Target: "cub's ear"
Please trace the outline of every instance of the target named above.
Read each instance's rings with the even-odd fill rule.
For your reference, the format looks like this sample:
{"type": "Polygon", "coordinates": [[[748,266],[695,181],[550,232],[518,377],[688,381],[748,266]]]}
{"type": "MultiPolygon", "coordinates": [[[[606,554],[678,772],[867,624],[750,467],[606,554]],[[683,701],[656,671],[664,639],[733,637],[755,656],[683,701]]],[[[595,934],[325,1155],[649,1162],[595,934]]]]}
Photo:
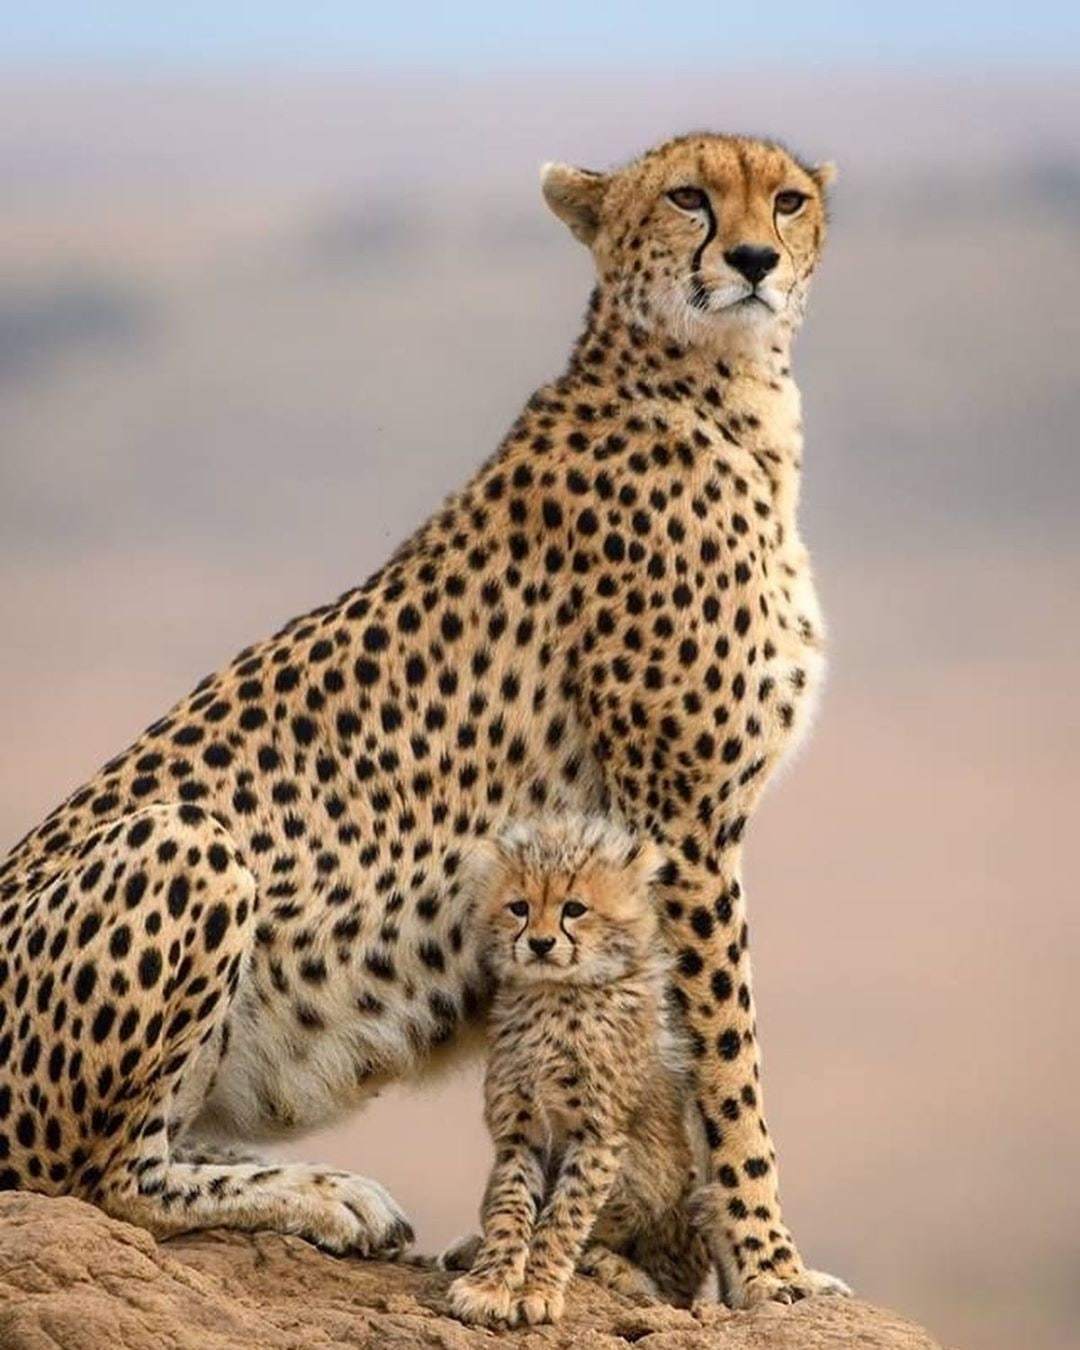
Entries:
{"type": "Polygon", "coordinates": [[[809,172],[821,191],[825,192],[836,180],[838,176],[838,168],[834,161],[825,161],[810,168],[809,172]]]}
{"type": "Polygon", "coordinates": [[[475,841],[464,860],[462,866],[463,877],[467,885],[481,896],[486,896],[497,886],[507,866],[507,857],[498,840],[490,836],[475,841]]]}
{"type": "Polygon", "coordinates": [[[540,176],[542,192],[547,205],[569,228],[576,237],[588,246],[592,244],[599,226],[601,204],[608,184],[608,178],[600,173],[575,167],[562,163],[548,162],[541,167],[540,176]]]}
{"type": "Polygon", "coordinates": [[[665,871],[667,860],[662,850],[650,835],[636,841],[627,859],[627,865],[638,883],[645,886],[655,883],[665,871]]]}

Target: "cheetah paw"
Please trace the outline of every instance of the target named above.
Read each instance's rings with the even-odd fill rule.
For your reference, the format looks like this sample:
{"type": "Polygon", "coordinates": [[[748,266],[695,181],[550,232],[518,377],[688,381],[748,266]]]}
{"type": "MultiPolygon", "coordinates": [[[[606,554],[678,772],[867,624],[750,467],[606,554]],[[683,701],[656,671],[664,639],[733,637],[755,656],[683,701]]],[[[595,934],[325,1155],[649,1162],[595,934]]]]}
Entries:
{"type": "Polygon", "coordinates": [[[740,1292],[733,1300],[733,1306],[742,1309],[748,1309],[770,1302],[789,1304],[811,1297],[820,1296],[852,1297],[852,1289],[839,1278],[820,1271],[804,1270],[790,1277],[783,1277],[773,1274],[764,1273],[752,1276],[747,1279],[740,1292]]]}
{"type": "Polygon", "coordinates": [[[545,1289],[535,1288],[525,1292],[518,1301],[515,1320],[531,1325],[558,1322],[564,1313],[565,1299],[564,1292],[560,1289],[545,1289]]]}
{"type": "Polygon", "coordinates": [[[481,1276],[466,1274],[454,1280],[448,1291],[451,1311],[455,1317],[466,1323],[492,1326],[510,1324],[513,1317],[516,1293],[512,1284],[502,1276],[481,1276]]]}
{"type": "Polygon", "coordinates": [[[578,1264],[579,1273],[591,1276],[607,1289],[640,1303],[652,1303],[661,1301],[657,1284],[645,1271],[627,1259],[612,1252],[595,1248],[586,1250],[578,1264]]]}
{"type": "Polygon", "coordinates": [[[446,1247],[436,1258],[437,1267],[445,1271],[469,1271],[474,1264],[482,1243],[482,1236],[478,1233],[470,1233],[458,1238],[446,1247]]]}
{"type": "Polygon", "coordinates": [[[600,1282],[612,1291],[641,1303],[653,1303],[662,1301],[659,1289],[654,1280],[643,1271],[627,1271],[607,1279],[603,1274],[598,1276],[600,1282]]]}
{"type": "Polygon", "coordinates": [[[281,1229],[297,1234],[333,1255],[352,1254],[367,1258],[394,1259],[414,1240],[414,1232],[405,1214],[386,1190],[377,1182],[357,1175],[341,1172],[319,1172],[290,1188],[287,1169],[282,1169],[284,1221],[281,1229]]]}

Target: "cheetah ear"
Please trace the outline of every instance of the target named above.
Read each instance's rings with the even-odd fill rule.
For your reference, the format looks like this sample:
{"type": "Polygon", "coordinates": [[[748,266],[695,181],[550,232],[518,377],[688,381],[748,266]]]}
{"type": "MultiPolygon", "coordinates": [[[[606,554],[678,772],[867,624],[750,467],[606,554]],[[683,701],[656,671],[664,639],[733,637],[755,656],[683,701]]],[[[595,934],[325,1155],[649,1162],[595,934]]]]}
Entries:
{"type": "Polygon", "coordinates": [[[651,836],[646,836],[636,842],[627,858],[627,865],[632,871],[638,883],[645,886],[655,883],[665,870],[667,863],[666,857],[660,847],[651,836]]]}
{"type": "Polygon", "coordinates": [[[509,866],[509,856],[499,837],[489,837],[476,839],[463,864],[463,871],[468,885],[481,895],[489,895],[498,884],[500,879],[509,866]]]}
{"type": "Polygon", "coordinates": [[[541,189],[547,205],[569,228],[580,241],[590,247],[599,229],[601,205],[608,183],[607,176],[594,171],[581,169],[563,163],[549,162],[543,165],[540,172],[541,189]]]}
{"type": "Polygon", "coordinates": [[[809,173],[823,193],[837,180],[839,169],[834,161],[825,161],[810,168],[809,173]]]}
{"type": "Polygon", "coordinates": [[[467,854],[464,865],[470,877],[474,879],[489,872],[499,864],[500,852],[496,838],[486,836],[474,840],[467,854]]]}

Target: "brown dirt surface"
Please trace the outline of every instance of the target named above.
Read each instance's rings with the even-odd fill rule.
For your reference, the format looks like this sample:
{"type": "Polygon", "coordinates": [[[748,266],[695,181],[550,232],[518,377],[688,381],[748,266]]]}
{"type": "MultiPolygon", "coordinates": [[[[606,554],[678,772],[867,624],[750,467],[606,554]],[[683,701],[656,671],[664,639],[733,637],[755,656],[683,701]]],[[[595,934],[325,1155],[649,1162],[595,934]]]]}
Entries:
{"type": "Polygon", "coordinates": [[[867,1350],[941,1350],[925,1331],[899,1317],[856,1300],[816,1299],[785,1308],[774,1305],[744,1314],[706,1305],[692,1313],[664,1306],[635,1306],[582,1278],[571,1288],[566,1319],[558,1326],[500,1332],[465,1327],[448,1316],[444,1273],[409,1265],[334,1259],[297,1238],[219,1231],[195,1233],[160,1244],[143,1230],[113,1220],[83,1202],[19,1193],[0,1197],[0,1346],[5,1350],[192,1350],[337,1350],[346,1347],[407,1350],[417,1347],[463,1350],[505,1342],[525,1350],[541,1347],[610,1350],[631,1343],[649,1350],[823,1350],[849,1346],[867,1350]]]}

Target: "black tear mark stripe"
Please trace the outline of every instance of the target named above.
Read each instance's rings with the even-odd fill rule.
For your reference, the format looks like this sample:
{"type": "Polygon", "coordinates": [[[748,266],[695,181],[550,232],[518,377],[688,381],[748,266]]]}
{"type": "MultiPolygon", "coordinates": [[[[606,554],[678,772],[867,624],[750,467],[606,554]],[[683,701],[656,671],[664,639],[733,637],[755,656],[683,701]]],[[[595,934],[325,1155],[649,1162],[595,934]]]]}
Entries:
{"type": "Polygon", "coordinates": [[[695,252],[692,259],[692,274],[696,281],[698,276],[704,251],[716,236],[718,227],[716,217],[708,194],[704,192],[704,209],[708,223],[705,237],[695,252]]]}
{"type": "Polygon", "coordinates": [[[774,206],[772,220],[773,228],[781,247],[787,255],[792,269],[792,281],[785,293],[785,298],[788,303],[800,279],[796,260],[779,227],[779,214],[774,206]]]}
{"type": "Polygon", "coordinates": [[[718,227],[716,218],[708,193],[704,193],[704,209],[707,219],[706,235],[692,256],[690,301],[693,307],[700,309],[707,309],[708,292],[700,273],[701,264],[704,252],[716,236],[718,227]]]}
{"type": "MultiPolygon", "coordinates": [[[[577,943],[566,926],[566,918],[564,913],[565,903],[560,910],[559,927],[570,943],[571,947],[576,947],[577,943]]],[[[576,870],[570,877],[564,892],[564,902],[572,896],[578,873],[576,870]]]]}

